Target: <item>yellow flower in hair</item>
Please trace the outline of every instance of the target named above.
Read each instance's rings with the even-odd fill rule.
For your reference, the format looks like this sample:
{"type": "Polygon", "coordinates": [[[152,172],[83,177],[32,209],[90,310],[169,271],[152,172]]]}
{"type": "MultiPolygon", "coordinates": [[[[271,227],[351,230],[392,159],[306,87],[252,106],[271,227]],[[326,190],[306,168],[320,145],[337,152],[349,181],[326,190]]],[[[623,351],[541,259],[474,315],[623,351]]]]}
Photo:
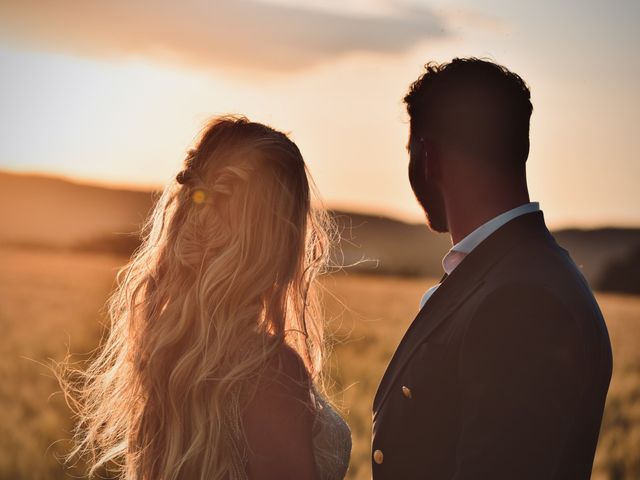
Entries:
{"type": "Polygon", "coordinates": [[[200,204],[204,202],[206,197],[205,191],[200,189],[198,189],[193,192],[192,197],[193,202],[197,204],[200,204]]]}

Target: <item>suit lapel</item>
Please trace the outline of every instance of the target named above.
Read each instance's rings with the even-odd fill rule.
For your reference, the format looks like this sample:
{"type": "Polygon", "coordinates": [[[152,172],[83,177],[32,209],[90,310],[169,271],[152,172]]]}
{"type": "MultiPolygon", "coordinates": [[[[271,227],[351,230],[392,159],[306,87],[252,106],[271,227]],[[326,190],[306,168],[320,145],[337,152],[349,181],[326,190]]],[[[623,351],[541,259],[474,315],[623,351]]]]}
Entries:
{"type": "Polygon", "coordinates": [[[534,212],[514,219],[496,231],[471,252],[449,276],[444,275],[438,288],[419,312],[406,332],[390,362],[378,388],[374,401],[374,412],[378,411],[388,394],[396,379],[415,351],[452,313],[460,307],[483,285],[485,276],[501,257],[528,237],[538,234],[553,240],[545,225],[542,212],[534,212]]]}
{"type": "Polygon", "coordinates": [[[454,271],[451,276],[446,278],[419,312],[405,334],[392,358],[379,386],[374,402],[374,409],[381,405],[399,374],[414,352],[444,321],[447,317],[463,304],[482,284],[482,280],[478,275],[464,276],[453,275],[454,271]]]}

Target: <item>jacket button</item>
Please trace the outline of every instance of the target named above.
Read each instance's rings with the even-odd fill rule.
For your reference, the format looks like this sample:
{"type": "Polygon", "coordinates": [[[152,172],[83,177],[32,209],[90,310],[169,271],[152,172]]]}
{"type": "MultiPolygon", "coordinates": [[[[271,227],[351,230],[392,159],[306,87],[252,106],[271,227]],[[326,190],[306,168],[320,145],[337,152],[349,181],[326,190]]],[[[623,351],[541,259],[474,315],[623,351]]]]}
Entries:
{"type": "Polygon", "coordinates": [[[405,386],[402,386],[402,392],[405,397],[409,399],[413,398],[412,397],[412,394],[411,389],[405,386]]]}
{"type": "Polygon", "coordinates": [[[373,454],[373,458],[376,464],[380,464],[379,465],[383,463],[384,457],[382,450],[376,449],[373,454]]]}

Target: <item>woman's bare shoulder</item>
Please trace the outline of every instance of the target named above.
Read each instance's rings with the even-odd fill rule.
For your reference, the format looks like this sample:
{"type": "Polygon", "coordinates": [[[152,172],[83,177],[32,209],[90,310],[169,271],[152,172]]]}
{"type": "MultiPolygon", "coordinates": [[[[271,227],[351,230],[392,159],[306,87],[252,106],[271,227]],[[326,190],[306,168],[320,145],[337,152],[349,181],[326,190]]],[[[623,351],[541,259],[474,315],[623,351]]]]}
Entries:
{"type": "Polygon", "coordinates": [[[255,390],[255,396],[263,400],[267,397],[274,395],[287,395],[297,399],[306,403],[309,401],[312,382],[307,369],[300,355],[291,347],[287,345],[282,345],[274,356],[266,363],[265,368],[261,372],[255,390]]]}
{"type": "Polygon", "coordinates": [[[292,380],[308,384],[311,380],[307,369],[300,355],[291,347],[285,344],[281,346],[277,354],[274,358],[274,365],[272,365],[280,374],[289,378],[292,380]]]}

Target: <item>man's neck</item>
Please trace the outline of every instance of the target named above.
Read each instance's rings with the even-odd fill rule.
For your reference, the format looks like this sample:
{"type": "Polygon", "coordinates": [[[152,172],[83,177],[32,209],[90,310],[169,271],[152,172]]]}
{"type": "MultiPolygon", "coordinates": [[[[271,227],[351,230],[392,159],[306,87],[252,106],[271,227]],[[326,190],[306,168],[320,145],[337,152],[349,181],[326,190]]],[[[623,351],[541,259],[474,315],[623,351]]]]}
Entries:
{"type": "Polygon", "coordinates": [[[449,231],[453,245],[455,245],[472,232],[482,225],[501,214],[519,206],[530,202],[528,193],[524,192],[522,194],[511,198],[499,199],[487,199],[480,202],[457,206],[453,205],[447,209],[447,216],[449,223],[449,231]]]}

